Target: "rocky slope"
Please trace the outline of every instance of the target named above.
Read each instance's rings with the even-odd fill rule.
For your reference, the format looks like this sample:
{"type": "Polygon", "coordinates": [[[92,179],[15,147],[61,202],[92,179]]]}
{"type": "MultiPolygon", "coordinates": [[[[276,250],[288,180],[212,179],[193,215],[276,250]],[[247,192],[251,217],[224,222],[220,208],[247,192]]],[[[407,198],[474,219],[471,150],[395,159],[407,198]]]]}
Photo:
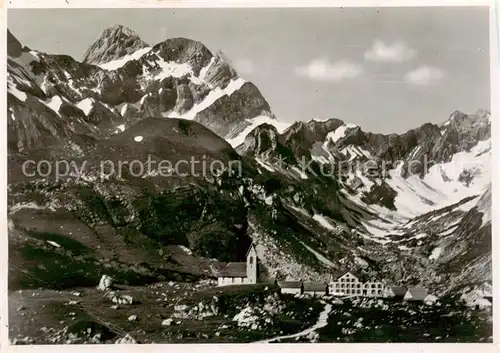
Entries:
{"type": "Polygon", "coordinates": [[[104,30],[100,36],[88,49],[84,55],[83,62],[96,65],[103,64],[122,58],[128,55],[132,54],[141,49],[148,48],[148,44],[140,39],[137,33],[121,25],[115,25],[104,30]]]}
{"type": "Polygon", "coordinates": [[[471,116],[456,111],[441,125],[428,124],[401,135],[386,135],[366,133],[357,126],[346,124],[336,119],[294,123],[281,135],[273,125],[264,124],[253,130],[236,149],[240,154],[256,158],[262,168],[280,174],[293,173],[303,181],[319,175],[334,178],[339,185],[336,195],[340,217],[333,217],[326,212],[313,214],[303,210],[303,216],[307,215],[331,231],[348,231],[353,240],[361,238],[362,245],[354,248],[345,261],[350,264],[346,267],[377,268],[378,273],[392,282],[421,283],[440,293],[486,282],[491,282],[491,181],[490,166],[491,150],[490,117],[487,112],[479,111],[471,116]]]}
{"type": "Polygon", "coordinates": [[[490,113],[482,111],[469,115],[456,111],[442,125],[426,124],[402,134],[373,134],[337,119],[288,124],[278,121],[255,85],[239,77],[222,53],[213,53],[200,42],[184,38],[173,38],[149,47],[136,33],[119,25],[108,29],[90,46],[82,63],[68,56],[47,54],[24,47],[8,31],[8,147],[10,288],[67,287],[94,283],[107,271],[127,283],[144,284],[163,278],[191,280],[214,274],[221,262],[243,259],[250,241],[256,242],[265,275],[309,279],[328,279],[333,270],[356,269],[392,283],[425,284],[437,293],[462,292],[491,281],[491,236],[490,113]],[[27,175],[22,168],[24,162],[31,161],[67,162],[64,177],[27,175]],[[167,160],[171,166],[192,158],[198,162],[191,171],[186,164],[166,176],[157,163],[167,160]],[[157,165],[145,171],[129,162],[150,160],[157,165]],[[123,173],[108,169],[128,161],[123,173]],[[214,172],[211,161],[222,161],[214,172]],[[59,276],[63,268],[67,276],[59,276]]]}

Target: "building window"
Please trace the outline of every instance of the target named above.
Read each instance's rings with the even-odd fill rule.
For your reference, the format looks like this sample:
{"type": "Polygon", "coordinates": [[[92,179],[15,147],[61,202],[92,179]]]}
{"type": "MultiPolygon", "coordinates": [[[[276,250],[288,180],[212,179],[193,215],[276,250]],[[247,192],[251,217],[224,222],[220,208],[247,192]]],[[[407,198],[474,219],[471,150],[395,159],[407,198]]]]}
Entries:
{"type": "Polygon", "coordinates": [[[252,267],[253,263],[253,257],[250,257],[249,260],[250,267],[252,267]]]}
{"type": "Polygon", "coordinates": [[[361,284],[358,283],[357,286],[359,288],[361,288],[361,284]]]}
{"type": "Polygon", "coordinates": [[[342,288],[344,288],[344,284],[342,282],[341,287],[342,288]]]}
{"type": "Polygon", "coordinates": [[[357,294],[361,294],[361,290],[359,288],[357,291],[357,294]]]}
{"type": "Polygon", "coordinates": [[[371,286],[371,288],[375,288],[375,284],[372,283],[371,286]]]}
{"type": "Polygon", "coordinates": [[[378,287],[381,288],[382,288],[382,284],[378,284],[378,287]]]}
{"type": "Polygon", "coordinates": [[[348,288],[346,291],[346,294],[350,294],[350,290],[348,288]]]}
{"type": "Polygon", "coordinates": [[[344,282],[344,278],[343,278],[339,280],[342,282],[344,282]]]}
{"type": "Polygon", "coordinates": [[[381,294],[383,292],[380,290],[378,290],[378,294],[381,294]]]}

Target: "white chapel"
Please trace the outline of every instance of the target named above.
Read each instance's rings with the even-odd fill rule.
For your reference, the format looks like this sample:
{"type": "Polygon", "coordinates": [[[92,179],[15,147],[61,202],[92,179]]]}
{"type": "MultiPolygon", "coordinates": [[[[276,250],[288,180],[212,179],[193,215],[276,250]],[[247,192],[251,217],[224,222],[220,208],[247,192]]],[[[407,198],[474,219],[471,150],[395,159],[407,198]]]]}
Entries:
{"type": "Polygon", "coordinates": [[[229,262],[218,274],[218,286],[238,285],[245,284],[256,284],[258,280],[258,261],[256,249],[254,244],[251,244],[247,252],[246,257],[246,262],[229,262]]]}

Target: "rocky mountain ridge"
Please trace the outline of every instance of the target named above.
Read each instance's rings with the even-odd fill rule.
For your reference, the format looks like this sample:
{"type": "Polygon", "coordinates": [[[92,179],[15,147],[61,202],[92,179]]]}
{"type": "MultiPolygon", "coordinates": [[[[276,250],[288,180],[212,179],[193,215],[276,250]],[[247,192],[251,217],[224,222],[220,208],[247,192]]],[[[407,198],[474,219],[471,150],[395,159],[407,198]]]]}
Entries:
{"type": "Polygon", "coordinates": [[[115,25],[104,30],[100,36],[87,50],[84,55],[83,62],[96,65],[108,63],[108,62],[123,58],[124,56],[132,54],[140,49],[149,48],[148,44],[140,39],[137,33],[121,25],[115,25]]]}
{"type": "MultiPolygon", "coordinates": [[[[11,134],[11,146],[20,150],[35,147],[33,139],[39,141],[41,146],[46,146],[42,142],[50,139],[63,140],[71,134],[70,130],[101,136],[119,132],[144,117],[176,117],[198,121],[207,126],[220,135],[225,135],[249,117],[263,115],[273,118],[268,104],[254,85],[238,77],[221,55],[212,53],[201,43],[183,38],[170,39],[149,48],[132,32],[121,27],[114,27],[104,31],[102,35],[90,48],[85,60],[94,63],[98,60],[105,60],[101,67],[76,61],[69,56],[40,53],[27,48],[8,59],[9,73],[8,94],[10,123],[15,125],[16,117],[28,115],[27,120],[31,120],[30,129],[26,128],[15,138],[16,133],[11,134]],[[59,117],[71,122],[65,127],[57,126],[59,117]],[[118,54],[108,54],[115,50],[118,54]],[[123,55],[128,50],[132,53],[123,55]]],[[[19,52],[19,43],[9,31],[9,51],[19,52]]]]}
{"type": "MultiPolygon", "coordinates": [[[[72,247],[53,248],[47,241],[65,243],[80,242],[91,251],[77,260],[92,269],[104,261],[116,271],[132,271],[138,283],[179,272],[212,277],[220,261],[239,260],[252,240],[256,242],[259,256],[269,276],[280,274],[293,278],[328,279],[332,270],[357,269],[394,283],[424,283],[440,293],[459,291],[491,281],[491,238],[490,113],[483,111],[470,115],[455,111],[443,125],[427,124],[402,134],[373,134],[338,119],[290,123],[279,122],[255,85],[240,78],[221,53],[213,53],[201,43],[185,38],[168,39],[151,47],[130,30],[117,26],[107,29],[89,49],[82,64],[68,56],[47,54],[25,48],[8,31],[8,120],[10,252],[22,266],[29,264],[25,249],[36,249],[69,262],[72,247]],[[243,170],[235,175],[224,169],[219,176],[202,174],[196,177],[160,177],[157,169],[137,177],[129,173],[101,178],[98,161],[144,160],[151,155],[154,160],[178,161],[195,157],[240,162],[243,170]],[[65,160],[89,164],[81,174],[56,181],[45,178],[26,178],[19,166],[28,159],[65,160]],[[149,262],[137,267],[137,259],[149,262]]],[[[12,268],[11,286],[25,286],[27,279],[12,268]]],[[[90,280],[99,275],[89,270],[80,280],[90,280]]]]}

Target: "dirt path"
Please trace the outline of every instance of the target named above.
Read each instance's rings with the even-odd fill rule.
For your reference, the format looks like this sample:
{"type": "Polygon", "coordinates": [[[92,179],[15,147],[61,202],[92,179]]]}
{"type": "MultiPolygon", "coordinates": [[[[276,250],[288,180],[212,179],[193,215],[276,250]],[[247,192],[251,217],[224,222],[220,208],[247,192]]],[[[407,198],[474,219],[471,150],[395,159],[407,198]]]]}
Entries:
{"type": "Polygon", "coordinates": [[[325,304],[324,310],[320,314],[316,323],[312,326],[298,333],[284,336],[280,336],[265,340],[261,341],[253,342],[256,343],[271,343],[278,340],[294,338],[305,336],[318,329],[323,327],[327,325],[328,317],[332,309],[332,304],[325,304]]]}

